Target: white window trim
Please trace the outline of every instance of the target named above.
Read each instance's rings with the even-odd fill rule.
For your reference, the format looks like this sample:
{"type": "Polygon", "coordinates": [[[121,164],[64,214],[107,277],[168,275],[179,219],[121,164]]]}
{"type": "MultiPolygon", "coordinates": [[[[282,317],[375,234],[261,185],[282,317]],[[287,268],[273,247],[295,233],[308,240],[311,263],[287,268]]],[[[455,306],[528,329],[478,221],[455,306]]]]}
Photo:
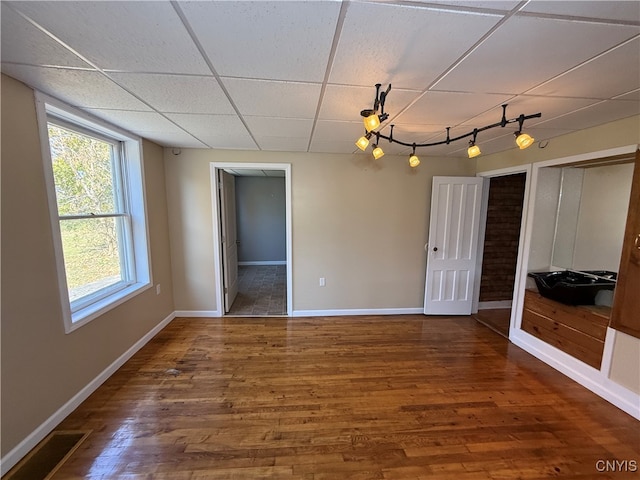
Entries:
{"type": "Polygon", "coordinates": [[[152,275],[146,205],[144,173],[144,163],[141,138],[71,107],[56,99],[40,92],[36,92],[36,109],[41,145],[41,149],[52,231],[59,291],[65,332],[70,333],[150,288],[153,284],[152,275]],[[48,113],[69,122],[123,142],[123,154],[127,157],[125,178],[134,185],[141,185],[142,188],[128,188],[135,268],[137,277],[135,282],[72,313],[68,293],[58,212],[47,127],[48,113]]]}

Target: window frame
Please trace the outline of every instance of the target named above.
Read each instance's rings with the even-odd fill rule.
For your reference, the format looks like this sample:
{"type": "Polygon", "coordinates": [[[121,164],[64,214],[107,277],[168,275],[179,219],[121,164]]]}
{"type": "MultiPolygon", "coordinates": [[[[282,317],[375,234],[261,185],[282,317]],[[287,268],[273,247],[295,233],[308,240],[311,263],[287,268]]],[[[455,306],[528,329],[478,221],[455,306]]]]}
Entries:
{"type": "MultiPolygon", "coordinates": [[[[70,333],[119,305],[138,295],[152,286],[152,276],[146,206],[142,141],[139,137],[78,110],[40,92],[36,92],[36,106],[45,178],[52,232],[58,282],[65,332],[70,333]],[[61,219],[58,210],[48,131],[49,121],[54,124],[119,146],[119,165],[113,173],[118,177],[122,194],[120,200],[124,213],[116,215],[108,214],[109,218],[125,218],[123,228],[129,231],[125,234],[131,239],[124,241],[126,249],[124,253],[128,278],[115,284],[71,302],[69,296],[62,244],[60,222],[72,219],[61,219]]],[[[119,248],[123,242],[119,241],[119,248]]]]}

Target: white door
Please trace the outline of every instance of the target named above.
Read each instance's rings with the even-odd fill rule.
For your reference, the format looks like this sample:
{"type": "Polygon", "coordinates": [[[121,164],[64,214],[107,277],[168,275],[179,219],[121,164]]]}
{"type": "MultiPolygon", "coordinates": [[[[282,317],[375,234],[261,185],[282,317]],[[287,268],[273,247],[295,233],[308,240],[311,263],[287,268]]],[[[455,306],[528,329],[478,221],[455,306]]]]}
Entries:
{"type": "Polygon", "coordinates": [[[228,173],[220,170],[219,175],[221,214],[222,253],[224,291],[224,301],[225,313],[229,311],[238,292],[238,254],[236,220],[235,185],[235,177],[228,173]]]}
{"type": "Polygon", "coordinates": [[[482,191],[483,177],[434,177],[432,194],[425,290],[424,314],[467,315],[471,313],[473,297],[482,191]]]}

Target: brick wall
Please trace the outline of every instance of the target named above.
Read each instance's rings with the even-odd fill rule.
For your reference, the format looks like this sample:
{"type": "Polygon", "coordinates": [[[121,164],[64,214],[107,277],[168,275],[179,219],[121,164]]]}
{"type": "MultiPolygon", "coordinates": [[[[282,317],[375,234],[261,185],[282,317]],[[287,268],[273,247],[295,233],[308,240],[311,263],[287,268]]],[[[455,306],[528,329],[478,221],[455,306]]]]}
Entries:
{"type": "Polygon", "coordinates": [[[511,175],[491,178],[489,196],[480,293],[479,302],[512,300],[517,258],[526,174],[522,173],[511,175]]]}

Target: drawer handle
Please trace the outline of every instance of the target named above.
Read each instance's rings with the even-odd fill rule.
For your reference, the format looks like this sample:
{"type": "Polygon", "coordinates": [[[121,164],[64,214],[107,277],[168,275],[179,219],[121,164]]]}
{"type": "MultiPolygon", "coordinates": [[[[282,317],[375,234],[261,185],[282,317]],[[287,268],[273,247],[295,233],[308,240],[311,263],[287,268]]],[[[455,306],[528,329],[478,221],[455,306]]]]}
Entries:
{"type": "Polygon", "coordinates": [[[636,249],[640,249],[640,234],[638,234],[635,239],[634,245],[636,249]]]}

